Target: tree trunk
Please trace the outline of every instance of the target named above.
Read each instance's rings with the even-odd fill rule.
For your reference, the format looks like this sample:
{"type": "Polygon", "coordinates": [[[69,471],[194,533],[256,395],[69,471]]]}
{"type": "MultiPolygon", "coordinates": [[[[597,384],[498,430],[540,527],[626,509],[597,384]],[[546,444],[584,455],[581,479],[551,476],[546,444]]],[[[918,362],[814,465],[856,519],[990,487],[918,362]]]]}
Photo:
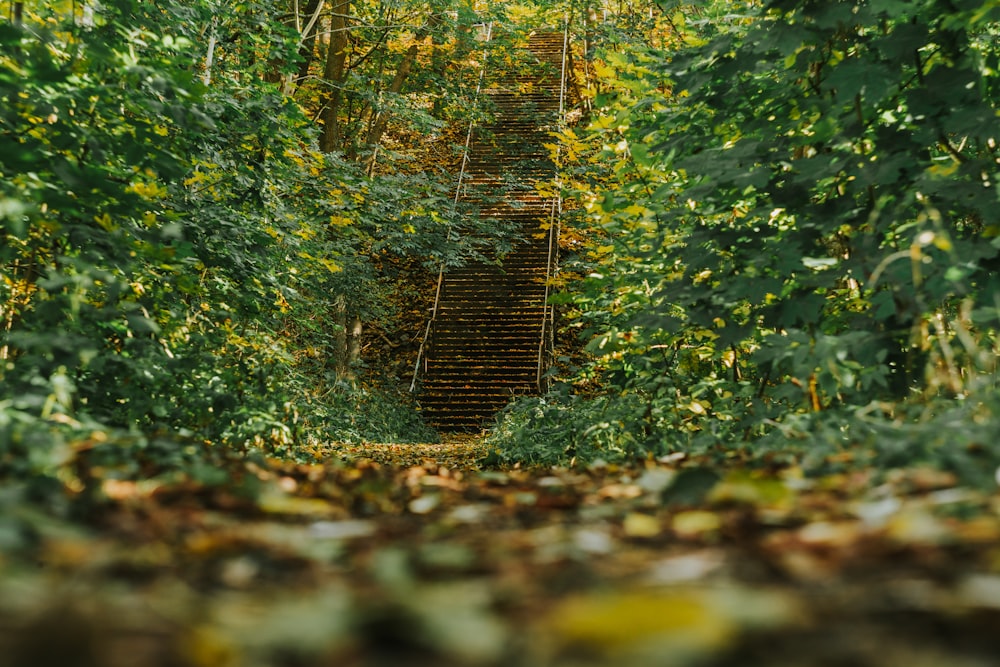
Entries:
{"type": "Polygon", "coordinates": [[[348,322],[346,304],[346,296],[337,294],[333,301],[332,323],[334,328],[333,335],[333,343],[331,352],[333,369],[337,377],[341,378],[346,376],[349,368],[347,350],[347,328],[348,322]]]}
{"type": "MultiPolygon", "coordinates": [[[[408,49],[403,58],[389,87],[386,92],[391,95],[396,95],[400,93],[407,77],[410,72],[418,54],[419,48],[417,44],[413,44],[408,49]]],[[[379,110],[365,142],[370,146],[377,146],[386,130],[389,116],[384,110],[379,110]]]]}
{"type": "Polygon", "coordinates": [[[321,11],[322,0],[308,0],[303,15],[308,21],[301,32],[299,54],[301,58],[297,75],[297,80],[304,80],[308,75],[308,71],[314,57],[319,24],[317,20],[319,11],[321,11]]]}
{"type": "Polygon", "coordinates": [[[322,114],[323,127],[320,139],[320,147],[323,152],[332,153],[340,148],[341,140],[341,131],[338,118],[346,69],[349,43],[347,29],[347,19],[351,4],[350,0],[337,2],[333,6],[333,14],[330,27],[331,31],[324,73],[324,78],[329,88],[322,114]]]}
{"type": "Polygon", "coordinates": [[[217,42],[216,20],[214,16],[208,29],[208,44],[205,57],[204,66],[204,71],[202,79],[204,85],[207,86],[211,85],[213,67],[217,42]]]}
{"type": "Polygon", "coordinates": [[[360,315],[348,313],[346,296],[339,295],[334,298],[333,303],[332,323],[334,327],[331,353],[333,370],[337,377],[343,379],[353,379],[352,366],[360,360],[363,325],[360,315]]]}
{"type": "Polygon", "coordinates": [[[361,319],[358,315],[353,315],[350,320],[350,324],[347,333],[346,361],[348,373],[350,374],[352,366],[361,359],[361,346],[363,327],[361,319]]]}

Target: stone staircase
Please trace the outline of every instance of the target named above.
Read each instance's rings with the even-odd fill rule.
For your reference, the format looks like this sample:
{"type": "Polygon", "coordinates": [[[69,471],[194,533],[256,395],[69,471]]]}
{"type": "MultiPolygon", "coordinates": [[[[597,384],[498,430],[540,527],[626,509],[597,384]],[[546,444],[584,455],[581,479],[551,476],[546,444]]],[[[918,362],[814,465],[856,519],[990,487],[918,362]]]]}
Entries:
{"type": "Polygon", "coordinates": [[[556,127],[560,111],[564,38],[562,32],[531,34],[526,48],[536,62],[529,73],[509,77],[499,86],[485,91],[495,115],[491,124],[475,129],[460,189],[460,198],[478,205],[482,216],[514,223],[524,238],[505,258],[501,266],[477,263],[443,273],[437,308],[426,347],[418,402],[428,423],[442,431],[478,431],[491,421],[495,413],[515,396],[540,391],[546,317],[546,281],[552,240],[549,231],[558,202],[538,195],[534,184],[550,181],[555,170],[544,144],[552,141],[547,133],[556,127]]]}

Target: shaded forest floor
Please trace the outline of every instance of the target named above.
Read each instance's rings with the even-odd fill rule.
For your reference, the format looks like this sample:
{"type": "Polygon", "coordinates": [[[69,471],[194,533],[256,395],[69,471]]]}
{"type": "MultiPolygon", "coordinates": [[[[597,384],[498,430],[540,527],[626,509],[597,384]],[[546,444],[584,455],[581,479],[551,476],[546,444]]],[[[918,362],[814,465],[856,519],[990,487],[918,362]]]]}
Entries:
{"type": "Polygon", "coordinates": [[[440,445],[377,445],[333,448],[330,454],[352,458],[321,465],[233,462],[224,483],[208,484],[181,478],[137,483],[105,479],[90,495],[84,515],[70,523],[10,502],[0,516],[0,663],[35,667],[456,665],[465,666],[837,666],[964,667],[996,665],[1000,644],[1000,495],[959,487],[949,474],[923,469],[896,471],[882,478],[858,471],[807,480],[793,467],[749,471],[738,459],[723,471],[681,455],[627,467],[599,466],[581,470],[479,470],[485,447],[477,439],[460,439],[440,445]]]}

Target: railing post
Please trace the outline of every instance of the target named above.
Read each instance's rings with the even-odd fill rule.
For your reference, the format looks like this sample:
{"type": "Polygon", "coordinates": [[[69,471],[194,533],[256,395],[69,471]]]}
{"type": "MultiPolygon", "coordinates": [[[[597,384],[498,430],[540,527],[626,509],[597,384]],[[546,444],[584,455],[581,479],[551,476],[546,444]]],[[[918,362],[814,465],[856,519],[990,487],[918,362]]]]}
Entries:
{"type": "MultiPolygon", "coordinates": [[[[558,269],[557,264],[559,230],[562,208],[560,162],[561,149],[557,143],[555,165],[555,183],[557,190],[550,211],[549,221],[548,254],[546,271],[542,322],[538,352],[536,383],[539,393],[547,389],[543,385],[543,377],[545,370],[545,354],[548,340],[552,342],[549,347],[554,347],[555,308],[549,302],[551,281],[558,269]]],[[[565,126],[565,106],[568,75],[569,31],[570,22],[568,12],[564,17],[563,44],[561,63],[558,118],[557,126],[561,131],[565,126]]]]}

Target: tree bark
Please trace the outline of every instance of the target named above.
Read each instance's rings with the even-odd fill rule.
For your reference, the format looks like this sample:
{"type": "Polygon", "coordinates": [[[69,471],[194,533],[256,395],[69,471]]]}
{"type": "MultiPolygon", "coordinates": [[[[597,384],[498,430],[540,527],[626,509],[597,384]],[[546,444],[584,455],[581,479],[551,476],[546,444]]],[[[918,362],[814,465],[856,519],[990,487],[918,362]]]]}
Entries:
{"type": "Polygon", "coordinates": [[[341,130],[338,117],[342,98],[342,90],[345,78],[349,43],[347,29],[347,19],[350,9],[351,1],[336,2],[333,6],[333,14],[330,27],[331,31],[324,73],[324,78],[329,88],[321,117],[323,122],[320,144],[321,151],[329,153],[334,152],[340,148],[341,140],[341,130]]]}
{"type": "Polygon", "coordinates": [[[361,354],[361,346],[363,327],[362,321],[358,315],[351,316],[347,339],[346,356],[347,368],[348,374],[352,374],[351,369],[354,364],[360,360],[361,354]]]}
{"type": "Polygon", "coordinates": [[[347,317],[346,298],[342,293],[334,298],[333,303],[332,323],[334,327],[333,336],[333,344],[331,352],[333,369],[337,377],[341,378],[346,376],[349,368],[347,352],[347,329],[348,321],[347,317]]]}
{"type": "Polygon", "coordinates": [[[214,16],[208,29],[208,44],[204,64],[204,71],[202,79],[204,86],[210,86],[212,78],[212,70],[214,62],[215,52],[217,42],[216,21],[214,16]]]}
{"type": "Polygon", "coordinates": [[[323,8],[324,0],[308,0],[303,10],[302,15],[293,17],[293,25],[299,33],[299,44],[298,53],[300,60],[296,74],[288,73],[282,85],[282,93],[291,96],[299,82],[303,80],[308,76],[309,70],[315,56],[318,28],[319,15],[323,8]],[[302,17],[306,18],[306,24],[302,25],[302,17]]]}
{"type": "Polygon", "coordinates": [[[337,377],[343,379],[353,379],[352,366],[360,360],[363,325],[360,315],[348,313],[346,295],[337,295],[333,300],[332,322],[334,327],[331,353],[333,370],[337,377]]]}

